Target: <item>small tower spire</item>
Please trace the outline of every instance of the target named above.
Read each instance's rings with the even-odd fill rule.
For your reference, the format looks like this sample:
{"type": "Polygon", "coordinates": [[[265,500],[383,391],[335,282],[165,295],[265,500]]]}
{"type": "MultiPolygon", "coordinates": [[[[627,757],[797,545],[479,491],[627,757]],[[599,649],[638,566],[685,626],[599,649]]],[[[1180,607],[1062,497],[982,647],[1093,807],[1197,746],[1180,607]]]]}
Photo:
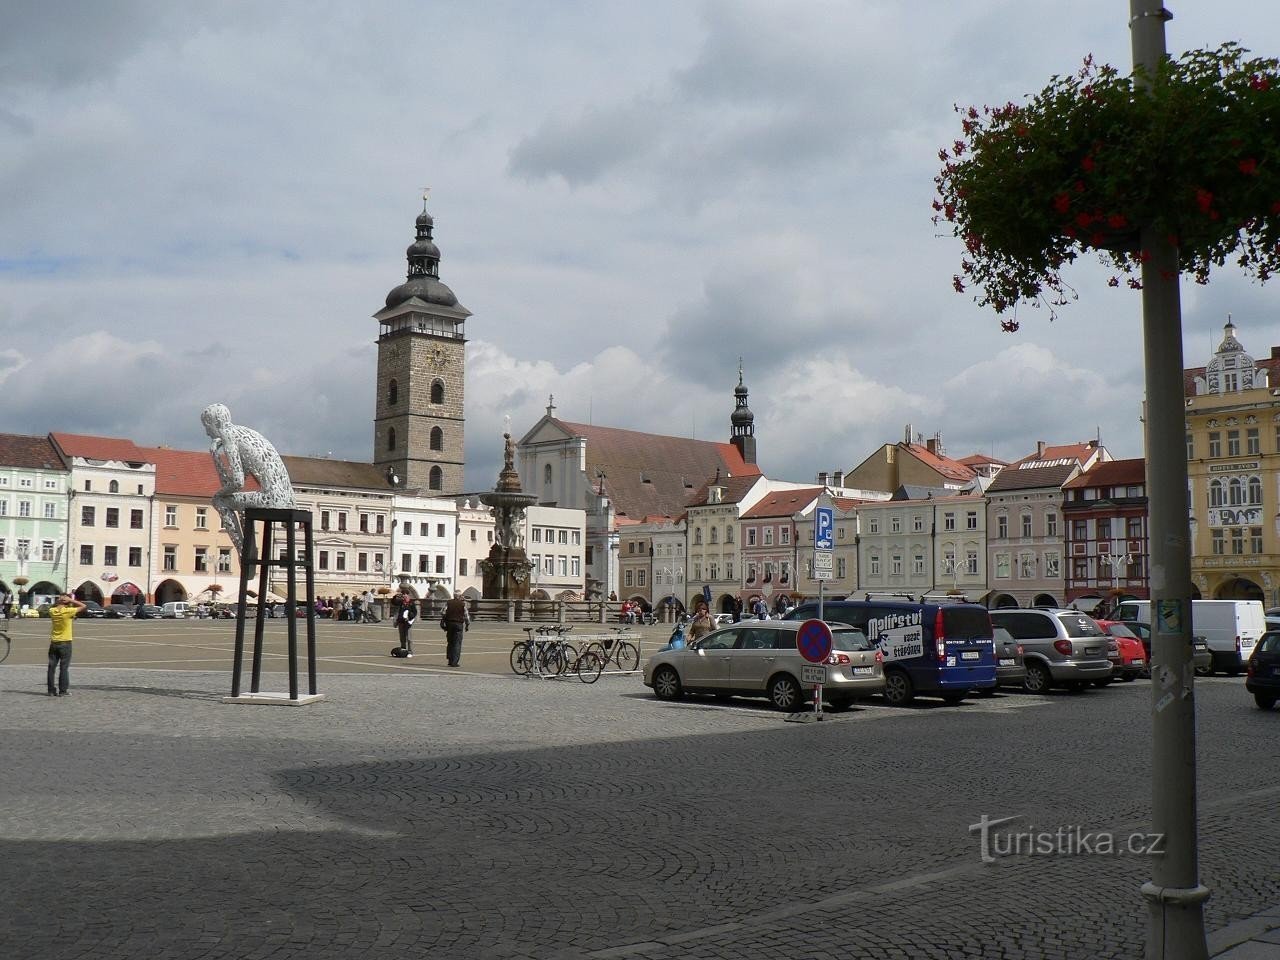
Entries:
{"type": "Polygon", "coordinates": [[[748,407],[748,391],[743,379],[742,361],[740,357],[739,366],[739,381],[734,391],[735,397],[735,407],[731,415],[731,442],[739,451],[745,463],[756,464],[756,450],[754,434],[754,415],[748,407]]]}

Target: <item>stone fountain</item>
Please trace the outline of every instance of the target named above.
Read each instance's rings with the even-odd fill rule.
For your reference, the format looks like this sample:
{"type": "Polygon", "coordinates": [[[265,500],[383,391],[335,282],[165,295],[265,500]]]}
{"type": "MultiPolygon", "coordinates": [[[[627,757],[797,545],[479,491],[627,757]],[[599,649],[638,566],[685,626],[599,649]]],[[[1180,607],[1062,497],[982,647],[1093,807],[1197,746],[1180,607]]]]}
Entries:
{"type": "Polygon", "coordinates": [[[480,562],[483,582],[482,592],[485,599],[528,599],[532,564],[528,560],[523,543],[522,522],[527,507],[536,501],[536,496],[523,493],[518,473],[514,467],[515,445],[509,432],[504,434],[504,466],[499,475],[494,491],[480,495],[481,502],[490,507],[495,519],[495,540],[487,558],[480,562]]]}

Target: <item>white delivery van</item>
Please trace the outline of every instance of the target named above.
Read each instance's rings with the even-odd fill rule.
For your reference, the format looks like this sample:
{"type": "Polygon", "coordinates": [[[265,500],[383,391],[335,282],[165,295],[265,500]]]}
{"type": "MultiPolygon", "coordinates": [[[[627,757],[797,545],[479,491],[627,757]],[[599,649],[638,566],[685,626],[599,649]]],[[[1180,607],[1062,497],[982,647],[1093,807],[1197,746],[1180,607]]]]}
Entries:
{"type": "Polygon", "coordinates": [[[161,608],[161,614],[162,618],[171,619],[180,619],[188,617],[188,603],[180,601],[174,601],[163,604],[161,608]]]}
{"type": "MultiPolygon", "coordinates": [[[[1266,628],[1264,610],[1261,600],[1193,600],[1191,634],[1205,637],[1213,657],[1213,669],[1233,675],[1240,672],[1266,628]]],[[[1151,624],[1151,602],[1147,600],[1127,600],[1120,604],[1117,619],[1151,624]]]]}

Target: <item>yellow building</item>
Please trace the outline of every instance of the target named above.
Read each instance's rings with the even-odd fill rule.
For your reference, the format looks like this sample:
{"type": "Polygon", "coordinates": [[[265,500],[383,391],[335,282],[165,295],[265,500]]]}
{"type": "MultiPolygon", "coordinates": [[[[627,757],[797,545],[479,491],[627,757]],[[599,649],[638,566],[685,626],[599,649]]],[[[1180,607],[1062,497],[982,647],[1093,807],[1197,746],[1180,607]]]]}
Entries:
{"type": "Polygon", "coordinates": [[[1259,599],[1269,606],[1280,603],[1280,446],[1280,348],[1273,348],[1271,358],[1255,361],[1236,338],[1236,327],[1228,320],[1222,342],[1206,367],[1184,370],[1188,461],[1191,514],[1193,596],[1206,599],[1259,599]]]}

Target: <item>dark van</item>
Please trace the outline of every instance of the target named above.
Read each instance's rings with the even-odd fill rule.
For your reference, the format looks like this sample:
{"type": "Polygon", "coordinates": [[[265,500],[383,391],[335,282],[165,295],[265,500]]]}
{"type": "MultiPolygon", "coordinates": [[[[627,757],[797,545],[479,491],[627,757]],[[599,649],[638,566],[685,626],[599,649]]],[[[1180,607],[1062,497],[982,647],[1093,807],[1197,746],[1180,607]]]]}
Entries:
{"type": "MultiPolygon", "coordinates": [[[[829,601],[823,604],[823,617],[828,622],[849,624],[862,630],[882,654],[885,680],[884,699],[893,706],[908,705],[917,694],[939,696],[948,703],[959,703],[969,690],[990,690],[996,686],[996,668],[992,622],[985,606],[967,603],[916,603],[901,600],[829,601]]],[[[792,609],[786,616],[787,620],[805,620],[817,617],[817,603],[807,602],[792,609]]]]}

